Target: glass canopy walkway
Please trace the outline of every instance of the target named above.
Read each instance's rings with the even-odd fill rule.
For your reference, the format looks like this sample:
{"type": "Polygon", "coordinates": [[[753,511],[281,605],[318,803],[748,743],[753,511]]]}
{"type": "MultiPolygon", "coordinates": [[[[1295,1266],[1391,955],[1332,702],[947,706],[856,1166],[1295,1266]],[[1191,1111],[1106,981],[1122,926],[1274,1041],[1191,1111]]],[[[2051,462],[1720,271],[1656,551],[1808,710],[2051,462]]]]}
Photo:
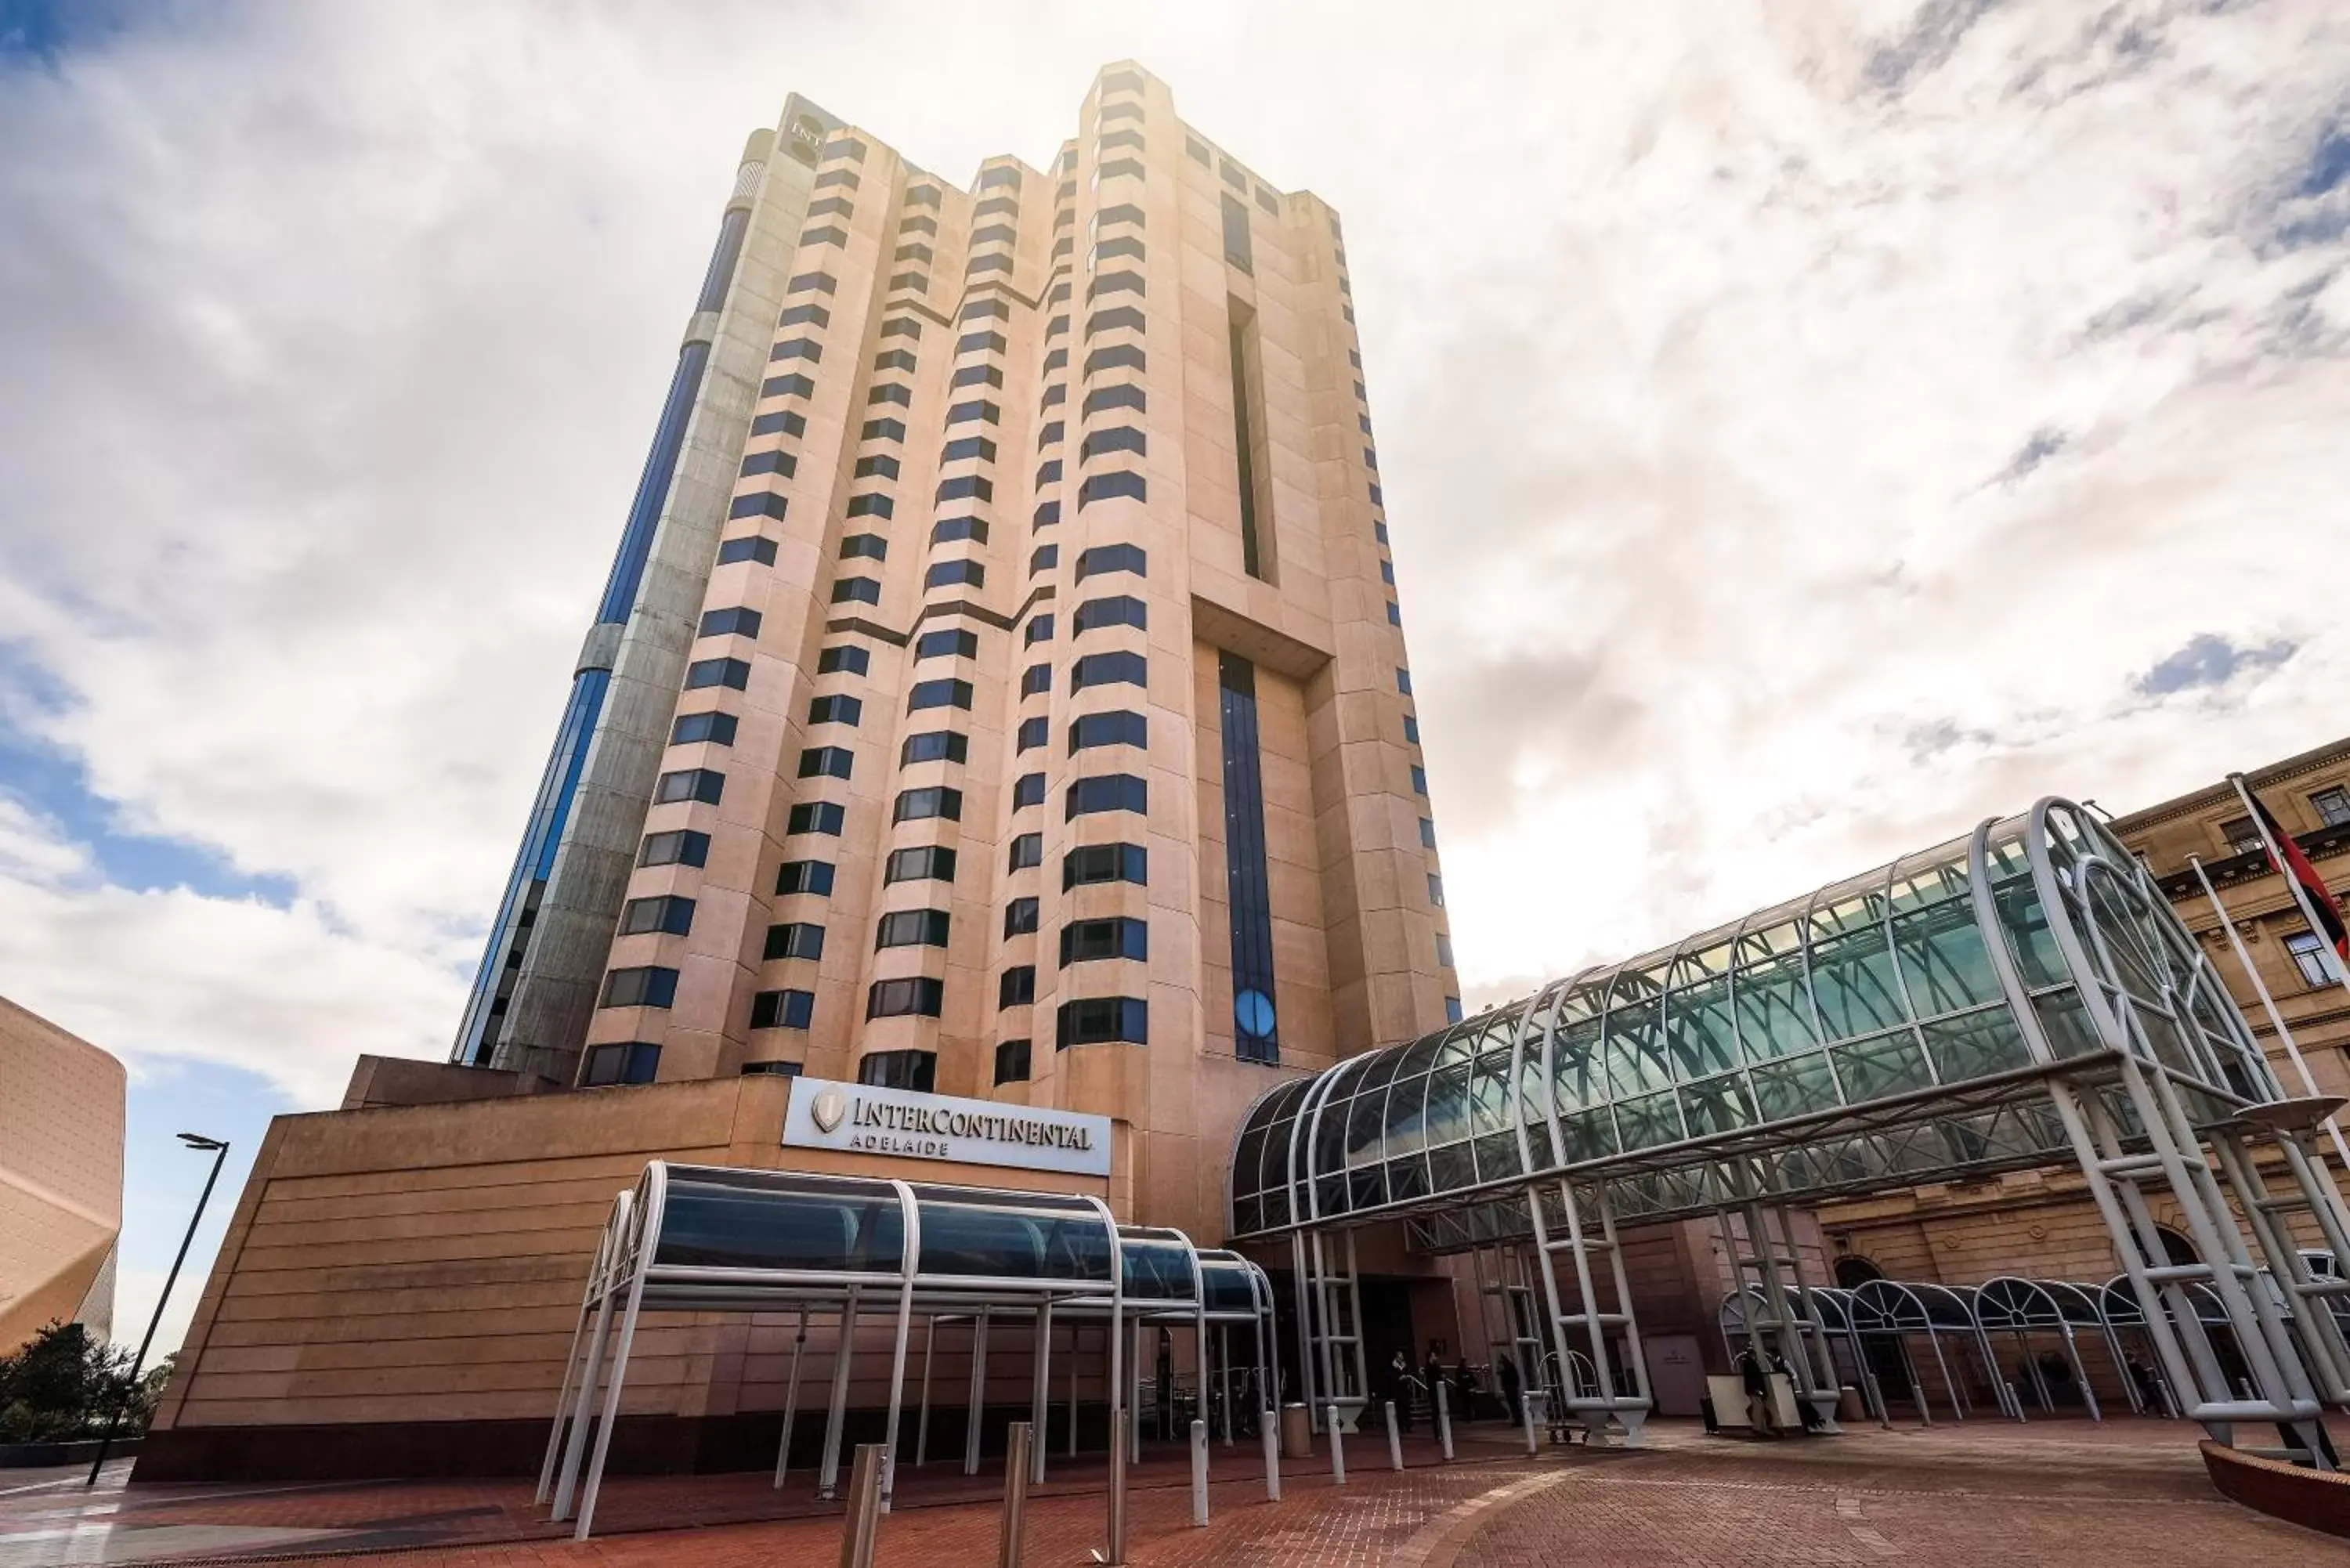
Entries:
{"type": "Polygon", "coordinates": [[[1343,1417],[1365,1391],[1352,1231],[1395,1220],[1428,1251],[1533,1248],[1547,1320],[1517,1329],[1537,1364],[1592,1368],[1552,1395],[1595,1428],[1615,1419],[1635,1442],[1650,1400],[1617,1235],[1620,1223],[1718,1216],[1739,1276],[1761,1290],[1804,1396],[1826,1409],[1835,1398],[1814,1285],[1804,1278],[1785,1206],[2036,1167],[2078,1166],[2108,1230],[2170,1388],[2223,1441],[2235,1420],[2286,1423],[2322,1458],[2317,1400],[2350,1404],[2350,1355],[2330,1311],[2308,1313],[2297,1345],[2263,1272],[2296,1301],[2350,1291],[2350,1218],[2311,1137],[2334,1103],[2288,1099],[2216,972],[2136,858],[2087,812],[2054,798],[1972,834],[1640,957],[1583,972],[1416,1042],[1364,1054],[1271,1091],[1242,1120],[1231,1181],[1233,1235],[1291,1247],[1313,1403],[1343,1417]],[[2220,1303],[2242,1350],[2251,1394],[2230,1382],[2186,1292],[2193,1285],[2220,1303]],[[2152,1205],[2174,1206],[2202,1262],[2168,1259],[2152,1205]],[[2296,1223],[2339,1260],[2334,1279],[2314,1277],[2292,1234],[2296,1223]],[[2249,1244],[2221,1183],[2241,1199],[2249,1244]]]}
{"type": "Polygon", "coordinates": [[[975,1473],[991,1326],[1024,1325],[1032,1337],[1032,1482],[1043,1482],[1055,1326],[1067,1331],[1068,1431],[1076,1432],[1079,1327],[1097,1330],[1097,1386],[1107,1407],[1114,1455],[1133,1456],[1139,1439],[1140,1360],[1126,1344],[1129,1333],[1170,1324],[1192,1331],[1200,1402],[1220,1378],[1228,1444],[1234,1399],[1245,1394],[1258,1409],[1280,1378],[1270,1284],[1263,1270],[1232,1251],[1197,1249],[1179,1230],[1118,1225],[1101,1199],[1075,1196],[654,1161],[614,1203],[588,1280],[542,1467],[538,1496],[563,1521],[577,1498],[576,1537],[588,1537],[639,1318],[649,1313],[799,1314],[774,1484],[785,1484],[810,1315],[832,1319],[830,1381],[816,1485],[820,1498],[835,1495],[859,1320],[888,1325],[889,1352],[883,1504],[892,1492],[914,1319],[926,1321],[917,1455],[928,1445],[931,1346],[939,1324],[971,1324],[974,1334],[964,1469],[975,1473]],[[1247,1326],[1249,1360],[1232,1356],[1232,1329],[1247,1326]]]}

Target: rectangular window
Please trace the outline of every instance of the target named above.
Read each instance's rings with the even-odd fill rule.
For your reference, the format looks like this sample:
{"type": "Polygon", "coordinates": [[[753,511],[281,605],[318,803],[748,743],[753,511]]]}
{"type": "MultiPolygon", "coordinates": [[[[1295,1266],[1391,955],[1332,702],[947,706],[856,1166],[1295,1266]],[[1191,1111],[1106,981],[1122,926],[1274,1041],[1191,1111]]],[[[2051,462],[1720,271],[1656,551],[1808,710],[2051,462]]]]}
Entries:
{"type": "Polygon", "coordinates": [[[1109,573],[1128,572],[1147,577],[1147,553],[1141,546],[1127,544],[1117,544],[1092,547],[1081,552],[1076,561],[1075,580],[1081,583],[1089,576],[1109,573]]]}
{"type": "Polygon", "coordinates": [[[751,560],[760,565],[774,566],[776,559],[776,545],[775,540],[760,535],[747,535],[726,540],[720,545],[717,559],[720,565],[751,560]]]}
{"type": "Polygon", "coordinates": [[[929,846],[891,851],[885,863],[885,885],[901,881],[928,879],[952,882],[955,874],[957,855],[952,847],[929,846]]]}
{"type": "Polygon", "coordinates": [[[861,718],[861,701],[854,696],[835,693],[811,699],[807,720],[808,724],[840,723],[855,727],[861,718]]]}
{"type": "Polygon", "coordinates": [[[706,865],[710,838],[708,834],[690,829],[649,834],[643,839],[639,865],[644,867],[677,864],[699,867],[706,865]]]}
{"type": "Polygon", "coordinates": [[[1022,721],[1016,733],[1015,755],[1047,742],[1049,735],[1049,721],[1045,716],[1038,715],[1022,721]]]}
{"type": "Polygon", "coordinates": [[[935,1089],[936,1053],[920,1049],[904,1049],[868,1052],[858,1062],[858,1083],[928,1094],[935,1089]]]}
{"type": "Polygon", "coordinates": [[[1148,886],[1148,857],[1145,846],[1128,844],[1083,846],[1067,851],[1064,859],[1063,887],[1065,892],[1080,886],[1122,881],[1139,886],[1148,886]]]}
{"type": "Polygon", "coordinates": [[[1000,977],[998,1007],[1002,1009],[1034,1003],[1035,989],[1035,972],[1033,964],[1009,967],[1000,977]]]}
{"type": "Polygon", "coordinates": [[[777,434],[797,438],[806,434],[806,420],[799,412],[789,410],[775,410],[756,417],[752,423],[749,433],[753,436],[777,434]]]}
{"type": "Polygon", "coordinates": [[[857,460],[852,474],[852,478],[879,477],[892,479],[900,477],[901,466],[899,458],[887,454],[874,454],[857,460]]]}
{"type": "Polygon", "coordinates": [[[1029,563],[1029,571],[1033,575],[1055,568],[1057,565],[1058,545],[1046,545],[1038,547],[1032,553],[1029,563]]]}
{"type": "Polygon", "coordinates": [[[789,922],[769,926],[766,931],[763,954],[764,961],[789,959],[821,960],[826,929],[820,925],[805,922],[789,922]]]}
{"type": "Polygon", "coordinates": [[[787,815],[786,836],[812,833],[838,836],[844,832],[845,809],[838,802],[806,802],[794,805],[787,815]]]}
{"type": "Polygon", "coordinates": [[[1279,1050],[1259,730],[1253,664],[1231,652],[1220,653],[1219,677],[1231,958],[1234,1002],[1235,1054],[1243,1061],[1278,1063],[1279,1050]]]}
{"type": "Polygon", "coordinates": [[[1073,661],[1071,691],[1109,683],[1128,683],[1147,687],[1147,658],[1142,654],[1121,651],[1087,655],[1073,661]]]}
{"type": "Polygon", "coordinates": [[[847,779],[852,776],[853,754],[847,748],[833,746],[803,749],[797,766],[797,776],[803,778],[827,776],[847,779]]]}
{"type": "Polygon", "coordinates": [[[1121,744],[1148,748],[1148,723],[1144,714],[1129,711],[1110,711],[1080,716],[1071,722],[1068,728],[1068,749],[1071,754],[1094,746],[1121,744]]]}
{"type": "Polygon", "coordinates": [[[862,675],[869,671],[869,650],[858,645],[837,645],[821,649],[817,668],[818,673],[846,672],[862,675]]]}
{"type": "Polygon", "coordinates": [[[950,916],[949,911],[935,909],[915,909],[885,913],[877,924],[876,947],[920,946],[947,947],[949,940],[950,916]]]}
{"type": "Polygon", "coordinates": [[[985,520],[973,516],[964,516],[940,520],[931,527],[931,541],[934,545],[965,539],[983,545],[989,539],[989,526],[985,520]]]}
{"type": "Polygon", "coordinates": [[[1252,220],[1247,206],[1228,193],[1221,198],[1222,233],[1224,257],[1228,264],[1245,273],[1253,274],[1252,220]]]}
{"type": "Polygon", "coordinates": [[[2286,938],[2285,945],[2295,964],[2304,986],[2314,988],[2324,987],[2334,983],[2322,939],[2311,932],[2303,931],[2286,938]]]}
{"type": "Polygon", "coordinates": [[[1004,906],[1003,936],[1007,938],[1036,932],[1039,927],[1040,905],[1036,897],[1024,897],[1012,899],[1004,906]]]}
{"type": "Polygon", "coordinates": [[[690,769],[666,773],[658,777],[654,799],[657,804],[696,803],[716,805],[721,801],[725,782],[723,774],[709,769],[690,769]]]}
{"type": "Polygon", "coordinates": [[[867,1018],[871,1019],[896,1016],[940,1016],[942,1001],[942,981],[930,976],[879,981],[869,988],[867,1018]]]}
{"type": "Polygon", "coordinates": [[[1448,933],[1440,930],[1434,934],[1436,956],[1439,966],[1448,969],[1454,967],[1453,952],[1448,933]]]}
{"type": "Polygon", "coordinates": [[[1070,921],[1062,927],[1059,940],[1059,963],[1063,969],[1078,962],[1121,959],[1148,961],[1148,925],[1144,919],[1119,917],[1070,921]]]}
{"type": "Polygon", "coordinates": [[[739,722],[734,715],[721,712],[709,711],[679,714],[673,722],[671,744],[703,742],[732,746],[736,736],[739,722]]]}
{"type": "Polygon", "coordinates": [[[926,632],[916,640],[915,656],[917,660],[937,657],[975,657],[979,651],[976,633],[967,628],[951,628],[926,632]]]}
{"type": "Polygon", "coordinates": [[[1021,681],[1021,695],[1024,697],[1050,691],[1052,670],[1050,664],[1038,664],[1028,667],[1024,670],[1021,681]]]}
{"type": "Polygon", "coordinates": [[[757,992],[753,999],[749,1027],[754,1030],[783,1028],[805,1030],[810,1026],[815,998],[813,992],[803,990],[781,990],[757,992]]]}
{"type": "Polygon", "coordinates": [[[909,712],[937,707],[950,706],[967,711],[972,707],[972,686],[969,681],[957,679],[937,679],[917,682],[910,689],[907,709],[909,712]]]}
{"type": "Polygon", "coordinates": [[[1090,630],[1115,626],[1130,626],[1139,629],[1147,628],[1147,607],[1145,601],[1130,596],[1113,596],[1082,602],[1076,608],[1072,622],[1074,633],[1081,635],[1090,630]]]}
{"type": "Polygon", "coordinates": [[[879,605],[880,598],[880,584],[878,579],[857,577],[839,580],[834,584],[830,595],[830,601],[835,604],[854,603],[879,605]]]}
{"type": "Polygon", "coordinates": [[[1139,776],[1126,774],[1109,774],[1076,780],[1067,786],[1065,801],[1065,819],[1102,812],[1130,812],[1148,815],[1147,782],[1139,776]]]}
{"type": "Polygon", "coordinates": [[[2264,846],[2260,832],[2251,816],[2240,816],[2222,822],[2220,830],[2231,853],[2240,854],[2260,852],[2264,846]]]}
{"type": "Polygon", "coordinates": [[[1420,737],[1416,717],[1407,713],[1402,720],[1405,739],[1409,743],[1416,745],[1419,743],[1420,737]]]}
{"type": "Polygon", "coordinates": [[[624,907],[619,925],[621,934],[667,934],[682,936],[690,933],[696,901],[691,898],[671,896],[630,899],[624,907]]]}
{"type": "Polygon", "coordinates": [[[1015,871],[1042,865],[1042,835],[1035,833],[1017,835],[1010,841],[1007,858],[1007,871],[1015,871]]]}
{"type": "Polygon", "coordinates": [[[1045,775],[1041,773],[1033,773],[1020,776],[1014,781],[1012,804],[1014,810],[1041,805],[1045,801],[1046,784],[1045,775]]]}
{"type": "Polygon", "coordinates": [[[834,889],[835,867],[832,863],[804,860],[785,862],[779,867],[775,890],[777,896],[786,896],[804,893],[828,897],[834,889]]]}
{"type": "Polygon", "coordinates": [[[1031,1040],[1019,1039],[1000,1043],[995,1049],[993,1083],[998,1085],[1009,1083],[1028,1081],[1030,1075],[1031,1040]]]}
{"type": "Polygon", "coordinates": [[[961,763],[967,761],[968,741],[966,736],[958,732],[940,731],[910,734],[901,744],[901,765],[937,761],[961,763]]]}
{"type": "Polygon", "coordinates": [[[1427,795],[1427,781],[1425,769],[1418,764],[1410,764],[1410,774],[1411,786],[1415,793],[1423,796],[1427,795]]]}
{"type": "Polygon", "coordinates": [[[1074,1045],[1118,1042],[1140,1044],[1148,1044],[1147,1003],[1139,998],[1107,997],[1077,1000],[1061,1004],[1056,1014],[1056,1049],[1066,1049],[1074,1045]]]}
{"type": "Polygon", "coordinates": [[[2312,805],[2324,826],[2330,827],[2350,824],[2350,789],[2336,786],[2316,792],[2310,796],[2312,805]]]}
{"type": "Polygon", "coordinates": [[[585,1054],[579,1082],[581,1087],[649,1084],[655,1081],[660,1052],[658,1043],[629,1042],[592,1045],[585,1054]]]}
{"type": "Polygon", "coordinates": [[[898,420],[887,417],[865,421],[860,430],[859,441],[885,440],[902,442],[906,433],[905,426],[898,420]]]}
{"type": "Polygon", "coordinates": [[[686,689],[692,690],[721,686],[737,690],[746,690],[750,672],[750,665],[743,659],[726,658],[693,661],[689,667],[684,685],[686,689]]]}
{"type": "Polygon", "coordinates": [[[1261,346],[1253,312],[1241,300],[1227,298],[1228,333],[1243,566],[1248,576],[1268,582],[1277,581],[1267,524],[1272,516],[1269,496],[1260,489],[1260,478],[1270,479],[1269,464],[1260,460],[1260,437],[1264,435],[1261,373],[1261,346]]]}
{"type": "Polygon", "coordinates": [[[968,460],[994,462],[998,450],[994,441],[983,436],[970,436],[948,441],[941,450],[941,464],[968,460]]]}
{"type": "Polygon", "coordinates": [[[1444,903],[1442,883],[1440,876],[1430,872],[1427,876],[1429,900],[1433,907],[1441,908],[1444,903]]]}
{"type": "Polygon", "coordinates": [[[1457,1023],[1461,1022],[1464,1016],[1462,1004],[1459,997],[1448,995],[1445,999],[1446,1020],[1450,1023],[1457,1023]]]}
{"type": "Polygon", "coordinates": [[[1055,619],[1051,613],[1043,613],[1033,617],[1027,623],[1024,632],[1024,647],[1032,646],[1040,641],[1048,640],[1054,636],[1055,619]]]}
{"type": "Polygon", "coordinates": [[[668,1008],[673,1005],[679,971],[656,965],[612,970],[608,972],[600,1006],[607,1008],[634,1006],[668,1008]]]}
{"type": "Polygon", "coordinates": [[[1432,848],[1436,847],[1436,836],[1432,820],[1424,817],[1419,820],[1419,836],[1424,847],[1432,848]]]}
{"type": "Polygon", "coordinates": [[[847,536],[842,539],[838,554],[842,559],[886,559],[888,552],[887,541],[882,535],[872,534],[858,534],[847,536]]]}
{"type": "Polygon", "coordinates": [[[949,786],[926,786],[899,791],[893,806],[892,823],[937,818],[959,821],[962,799],[962,791],[949,786]]]}

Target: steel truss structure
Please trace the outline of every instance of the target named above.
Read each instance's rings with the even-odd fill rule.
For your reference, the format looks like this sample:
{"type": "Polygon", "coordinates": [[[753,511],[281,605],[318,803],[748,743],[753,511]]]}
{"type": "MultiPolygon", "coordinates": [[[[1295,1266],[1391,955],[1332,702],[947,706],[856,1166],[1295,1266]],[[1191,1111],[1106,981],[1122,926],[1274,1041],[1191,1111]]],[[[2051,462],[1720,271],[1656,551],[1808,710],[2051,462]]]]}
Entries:
{"type": "Polygon", "coordinates": [[[1279,1386],[1272,1288],[1263,1270],[1232,1251],[1197,1249],[1179,1230],[1118,1225],[1099,1199],[786,1171],[678,1165],[654,1160],[613,1205],[588,1281],[540,1473],[537,1499],[560,1521],[577,1511],[576,1538],[588,1538],[639,1318],[648,1314],[798,1314],[774,1482],[785,1486],[811,1318],[831,1320],[830,1379],[816,1491],[830,1499],[837,1488],[856,1332],[861,1316],[887,1320],[893,1328],[882,1501],[891,1497],[914,1320],[925,1320],[916,1464],[927,1459],[931,1354],[940,1325],[971,1325],[974,1336],[963,1467],[977,1471],[989,1333],[998,1324],[1026,1328],[1033,1348],[1031,1484],[1045,1480],[1045,1429],[1055,1328],[1067,1331],[1070,1452],[1075,1453],[1079,1330],[1097,1330],[1114,1454],[1111,1540],[1119,1542],[1124,1469],[1139,1450],[1140,1335],[1163,1325],[1191,1331],[1201,1404],[1214,1376],[1223,1379],[1226,1441],[1231,1438],[1232,1381],[1261,1392],[1279,1386]],[[1249,1327],[1251,1361],[1231,1358],[1232,1329],[1249,1327]]]}
{"type": "Polygon", "coordinates": [[[1822,1286],[1803,1278],[1786,1207],[2044,1166],[2078,1168],[2112,1239],[2140,1325],[2183,1412],[2226,1443],[2238,1421],[2280,1424],[2321,1465],[2332,1460],[2316,1422],[2321,1401],[2350,1406],[2350,1348],[2327,1302],[2350,1289],[2350,1214],[2313,1140],[2335,1102],[2288,1099],[2215,971],[2139,862],[2087,811],[2054,796],[1956,840],[1631,961],[1588,971],[1416,1042],[1354,1057],[1263,1096],[1236,1132],[1232,1184],[1234,1236],[1289,1245],[1297,1269],[1303,1374],[1315,1408],[1339,1412],[1362,1393],[1352,1230],[1401,1220],[1415,1246],[1436,1252],[1530,1251],[1544,1294],[1557,1407],[1636,1443],[1651,1400],[1617,1241],[1620,1225],[1714,1215],[1759,1324],[1781,1337],[1797,1388],[1830,1421],[1835,1396],[1822,1286]],[[2153,1217],[2157,1199],[2175,1205],[2199,1261],[2173,1262],[2153,1217]],[[2334,1279],[2314,1276],[2289,1227],[2295,1214],[2337,1260],[2334,1279]],[[2213,1345],[2222,1328],[2241,1358],[2233,1379],[2213,1345]]]}

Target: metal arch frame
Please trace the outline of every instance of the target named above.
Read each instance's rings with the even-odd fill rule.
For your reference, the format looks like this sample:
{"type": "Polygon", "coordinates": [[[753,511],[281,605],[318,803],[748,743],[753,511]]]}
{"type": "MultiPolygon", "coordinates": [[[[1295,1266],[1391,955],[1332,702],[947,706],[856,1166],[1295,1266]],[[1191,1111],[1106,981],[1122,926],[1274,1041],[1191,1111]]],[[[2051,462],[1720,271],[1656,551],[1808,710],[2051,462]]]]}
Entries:
{"type": "MultiPolygon", "coordinates": [[[[1077,1199],[984,1189],[943,1189],[1013,1203],[1049,1197],[1066,1214],[1086,1213],[1107,1238],[1108,1277],[1103,1280],[923,1273],[920,1201],[912,1183],[899,1179],[746,1170],[730,1173],[756,1178],[782,1174],[871,1199],[887,1189],[899,1217],[899,1245],[893,1267],[852,1271],[657,1263],[672,1173],[670,1161],[650,1161],[636,1185],[617,1195],[591,1265],[542,1466],[542,1500],[547,1481],[555,1483],[554,1520],[565,1519],[583,1477],[575,1538],[588,1537],[639,1318],[647,1311],[837,1310],[840,1318],[827,1449],[837,1460],[848,1358],[853,1350],[859,1296],[895,1286],[896,1320],[887,1432],[893,1459],[904,1424],[904,1381],[912,1316],[919,1311],[932,1321],[996,1305],[1012,1316],[1033,1313],[1042,1324],[1056,1306],[1076,1317],[1101,1317],[1109,1323],[1109,1404],[1114,1431],[1120,1429],[1127,1410],[1124,1328],[1158,1320],[1184,1324],[1199,1334],[1204,1366],[1207,1323],[1251,1320],[1263,1345],[1274,1345],[1271,1282],[1262,1268],[1235,1253],[1218,1261],[1245,1269],[1251,1306],[1243,1312],[1210,1312],[1201,1251],[1180,1230],[1167,1229],[1165,1240],[1179,1246],[1191,1273],[1189,1296],[1145,1303],[1128,1300],[1123,1286],[1127,1238],[1105,1200],[1089,1195],[1077,1199]]],[[[1123,1468],[1113,1485],[1112,1544],[1123,1547],[1123,1468]]],[[[728,1168],[681,1167],[697,1172],[728,1168]]]]}
{"type": "Polygon", "coordinates": [[[2014,1275],[1993,1276],[1975,1288],[1974,1305],[1978,1324],[1984,1333],[2004,1332],[2015,1334],[2025,1375],[2043,1410],[2054,1410],[2054,1405],[2047,1383],[2030,1350],[2029,1336],[2033,1332],[2053,1330],[2059,1334],[2091,1420],[2102,1424],[2104,1417],[2080,1355],[2072,1324],[2046,1282],[2014,1275]]]}

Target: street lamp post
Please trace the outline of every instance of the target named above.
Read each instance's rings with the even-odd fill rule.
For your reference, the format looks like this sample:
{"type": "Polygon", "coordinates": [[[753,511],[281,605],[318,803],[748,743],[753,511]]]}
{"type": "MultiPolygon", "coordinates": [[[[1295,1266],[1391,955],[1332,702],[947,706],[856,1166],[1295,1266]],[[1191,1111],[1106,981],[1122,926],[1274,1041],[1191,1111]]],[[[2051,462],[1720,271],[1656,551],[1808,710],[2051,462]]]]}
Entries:
{"type": "Polygon", "coordinates": [[[136,1389],[161,1316],[229,1149],[229,1142],[183,1131],[177,1137],[191,1150],[214,1152],[215,1158],[133,1362],[127,1391],[115,1403],[85,1486],[94,1487],[109,1452],[126,1402],[136,1389]]]}

